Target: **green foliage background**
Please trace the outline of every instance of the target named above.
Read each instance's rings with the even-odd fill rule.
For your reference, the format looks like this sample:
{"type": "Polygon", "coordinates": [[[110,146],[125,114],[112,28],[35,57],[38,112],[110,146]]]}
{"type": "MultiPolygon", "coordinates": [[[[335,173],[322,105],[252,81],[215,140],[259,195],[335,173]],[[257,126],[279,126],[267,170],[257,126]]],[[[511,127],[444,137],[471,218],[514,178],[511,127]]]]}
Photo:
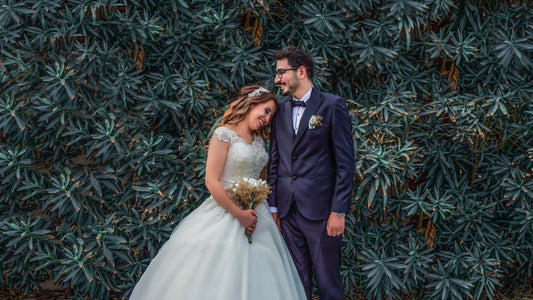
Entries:
{"type": "Polygon", "coordinates": [[[0,0],[0,287],[30,292],[50,278],[77,298],[95,297],[101,299],[126,297],[154,255],[169,236],[174,226],[207,196],[203,181],[206,146],[213,126],[237,88],[258,82],[273,87],[274,62],[272,52],[289,44],[308,49],[317,59],[316,87],[346,98],[351,111],[357,160],[353,212],[348,218],[344,242],[343,276],[346,298],[491,299],[500,294],[510,295],[531,284],[533,265],[533,100],[533,1],[372,0],[332,1],[202,1],[184,0],[166,1],[0,0]]]}

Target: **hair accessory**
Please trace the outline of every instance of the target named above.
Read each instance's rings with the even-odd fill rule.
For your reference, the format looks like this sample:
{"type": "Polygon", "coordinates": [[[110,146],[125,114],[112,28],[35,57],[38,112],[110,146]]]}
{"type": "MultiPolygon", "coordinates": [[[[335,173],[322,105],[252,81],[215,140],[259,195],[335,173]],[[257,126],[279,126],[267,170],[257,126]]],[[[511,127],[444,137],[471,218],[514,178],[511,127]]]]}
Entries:
{"type": "Polygon", "coordinates": [[[268,90],[263,87],[260,87],[256,89],[247,95],[249,97],[259,96],[261,93],[262,92],[269,92],[268,90]]]}

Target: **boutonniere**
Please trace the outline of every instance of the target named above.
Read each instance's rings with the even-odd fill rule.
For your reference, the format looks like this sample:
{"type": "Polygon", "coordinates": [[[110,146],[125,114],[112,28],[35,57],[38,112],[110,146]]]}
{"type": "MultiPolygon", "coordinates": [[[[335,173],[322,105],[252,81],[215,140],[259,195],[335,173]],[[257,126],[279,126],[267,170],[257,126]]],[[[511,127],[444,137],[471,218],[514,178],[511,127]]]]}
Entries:
{"type": "Polygon", "coordinates": [[[322,125],[321,121],[323,118],[322,116],[318,115],[312,115],[309,121],[308,126],[309,129],[313,129],[318,126],[323,126],[323,123],[322,125]]]}

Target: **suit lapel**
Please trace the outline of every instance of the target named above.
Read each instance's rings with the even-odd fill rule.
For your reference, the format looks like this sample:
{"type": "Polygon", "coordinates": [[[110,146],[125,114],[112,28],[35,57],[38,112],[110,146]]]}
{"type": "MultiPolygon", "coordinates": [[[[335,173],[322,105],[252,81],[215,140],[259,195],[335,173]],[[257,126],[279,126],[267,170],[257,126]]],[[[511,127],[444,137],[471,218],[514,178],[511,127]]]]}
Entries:
{"type": "MultiPolygon", "coordinates": [[[[297,144],[303,135],[303,134],[308,128],[308,124],[311,117],[317,110],[319,106],[320,106],[322,102],[322,98],[320,97],[320,93],[317,89],[313,88],[305,110],[303,115],[300,121],[300,125],[298,127],[298,131],[295,139],[293,145],[297,144]]],[[[291,123],[291,129],[293,128],[291,123]]]]}
{"type": "Polygon", "coordinates": [[[291,97],[287,97],[288,100],[283,103],[285,112],[283,117],[283,121],[285,126],[282,127],[287,130],[287,134],[291,137],[291,141],[295,140],[294,139],[294,131],[292,123],[292,106],[290,101],[291,97]]]}

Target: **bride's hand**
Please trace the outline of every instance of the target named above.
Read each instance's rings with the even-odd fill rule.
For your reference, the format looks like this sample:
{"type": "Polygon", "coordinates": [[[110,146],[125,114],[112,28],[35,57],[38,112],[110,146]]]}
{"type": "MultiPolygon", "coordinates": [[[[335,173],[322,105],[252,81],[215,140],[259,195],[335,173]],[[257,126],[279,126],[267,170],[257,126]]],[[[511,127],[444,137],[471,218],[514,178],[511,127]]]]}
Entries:
{"type": "Polygon", "coordinates": [[[251,209],[246,209],[248,210],[241,210],[238,216],[236,216],[236,217],[243,226],[248,230],[252,232],[256,229],[255,228],[257,221],[257,213],[256,211],[251,209]]]}

